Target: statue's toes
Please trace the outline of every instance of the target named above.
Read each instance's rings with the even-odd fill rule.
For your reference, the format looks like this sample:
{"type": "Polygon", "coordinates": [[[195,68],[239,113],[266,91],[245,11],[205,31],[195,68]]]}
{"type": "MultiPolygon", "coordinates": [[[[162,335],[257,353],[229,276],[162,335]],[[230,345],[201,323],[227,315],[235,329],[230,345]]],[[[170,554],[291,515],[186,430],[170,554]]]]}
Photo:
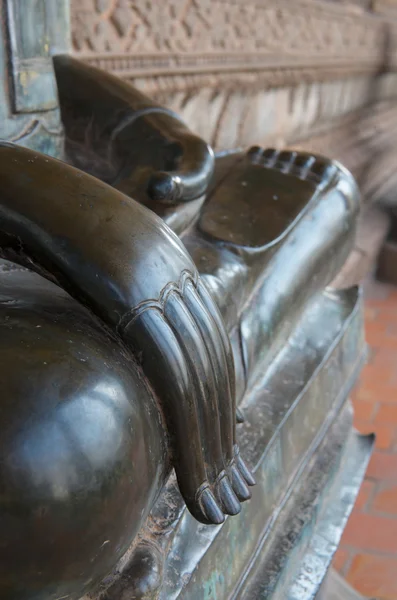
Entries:
{"type": "Polygon", "coordinates": [[[239,500],[234,490],[228,475],[225,471],[218,479],[215,485],[216,493],[225,514],[230,515],[238,515],[241,511],[241,505],[239,500]]]}
{"type": "Polygon", "coordinates": [[[237,424],[240,424],[244,422],[245,420],[243,412],[237,406],[236,413],[236,420],[237,424]]]}
{"type": "Polygon", "coordinates": [[[232,486],[235,493],[240,502],[243,502],[251,498],[251,493],[249,488],[244,478],[235,464],[233,463],[230,468],[232,486]]]}
{"type": "Polygon", "coordinates": [[[233,516],[241,513],[241,501],[247,500],[251,494],[244,480],[236,467],[234,467],[235,475],[230,467],[230,474],[223,469],[212,486],[207,482],[201,486],[197,494],[197,505],[194,509],[194,513],[197,519],[198,509],[201,513],[203,518],[199,518],[200,521],[217,525],[223,523],[227,514],[233,516]]]}
{"type": "MultiPolygon", "coordinates": [[[[177,134],[174,143],[168,146],[169,157],[168,161],[178,165],[176,170],[155,171],[149,180],[147,191],[150,197],[154,200],[170,204],[175,204],[181,202],[188,202],[198,198],[205,193],[213,173],[214,165],[214,155],[211,147],[198,137],[187,131],[177,134]]],[[[175,120],[169,116],[163,117],[169,120],[169,127],[172,128],[175,120]]]]}
{"type": "Polygon", "coordinates": [[[310,181],[317,186],[323,186],[329,183],[331,179],[337,172],[338,168],[334,162],[324,157],[308,153],[291,150],[286,150],[280,151],[276,149],[272,148],[263,149],[259,147],[255,146],[248,151],[248,157],[251,162],[268,168],[274,169],[286,174],[294,175],[301,179],[310,181]]]}
{"type": "Polygon", "coordinates": [[[294,152],[295,157],[294,158],[293,169],[300,178],[310,181],[318,186],[325,186],[337,172],[337,166],[330,160],[321,156],[314,156],[308,153],[294,152]]]}
{"type": "Polygon", "coordinates": [[[201,487],[197,495],[197,505],[195,508],[195,513],[197,516],[197,512],[201,513],[202,517],[200,521],[210,524],[218,525],[223,523],[225,519],[225,516],[218,503],[211,489],[207,483],[206,485],[201,487]]]}
{"type": "Polygon", "coordinates": [[[147,190],[150,197],[154,200],[171,204],[179,201],[182,195],[181,187],[179,178],[175,175],[162,171],[158,171],[152,175],[149,181],[147,190]]]}
{"type": "Polygon", "coordinates": [[[255,485],[256,483],[255,477],[242,458],[239,449],[237,445],[235,445],[234,450],[235,455],[234,458],[234,463],[238,471],[241,475],[245,481],[247,485],[251,487],[255,485]]]}

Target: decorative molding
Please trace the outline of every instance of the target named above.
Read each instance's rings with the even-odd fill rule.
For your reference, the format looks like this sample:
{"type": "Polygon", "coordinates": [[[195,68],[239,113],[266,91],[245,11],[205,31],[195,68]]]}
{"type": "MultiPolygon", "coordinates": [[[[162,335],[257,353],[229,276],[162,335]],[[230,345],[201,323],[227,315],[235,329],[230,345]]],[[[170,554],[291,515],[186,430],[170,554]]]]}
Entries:
{"type": "Polygon", "coordinates": [[[149,0],[71,0],[73,53],[91,65],[113,72],[178,113],[198,134],[219,150],[254,144],[279,146],[303,143],[306,148],[341,160],[357,173],[373,151],[382,147],[384,139],[394,127],[381,103],[397,95],[397,21],[389,17],[397,2],[389,0],[327,2],[323,0],[171,0],[164,2],[149,0]],[[379,107],[373,117],[378,125],[388,123],[383,134],[372,134],[372,142],[362,139],[372,131],[366,107],[372,105],[379,107]]]}
{"type": "Polygon", "coordinates": [[[168,91],[199,87],[235,86],[284,85],[301,77],[318,78],[344,76],[360,73],[374,73],[382,67],[385,61],[385,23],[358,7],[307,0],[280,0],[276,3],[265,0],[174,0],[160,3],[144,0],[109,0],[99,3],[94,0],[72,0],[72,36],[74,53],[91,64],[110,71],[147,89],[154,77],[161,88],[165,83],[158,79],[168,79],[168,91]]]}

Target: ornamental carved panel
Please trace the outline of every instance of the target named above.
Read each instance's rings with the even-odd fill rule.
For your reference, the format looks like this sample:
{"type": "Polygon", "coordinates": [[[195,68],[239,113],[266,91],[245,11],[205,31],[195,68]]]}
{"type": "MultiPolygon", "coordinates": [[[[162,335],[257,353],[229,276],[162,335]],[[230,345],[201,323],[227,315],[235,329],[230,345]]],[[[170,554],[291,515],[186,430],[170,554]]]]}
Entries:
{"type": "Polygon", "coordinates": [[[341,69],[355,66],[356,70],[372,70],[381,59],[383,31],[382,23],[365,14],[338,5],[303,1],[260,2],[235,0],[174,0],[160,3],[146,0],[72,0],[72,37],[74,51],[96,64],[116,72],[127,78],[146,75],[159,75],[231,72],[272,68],[333,66],[341,69]]]}

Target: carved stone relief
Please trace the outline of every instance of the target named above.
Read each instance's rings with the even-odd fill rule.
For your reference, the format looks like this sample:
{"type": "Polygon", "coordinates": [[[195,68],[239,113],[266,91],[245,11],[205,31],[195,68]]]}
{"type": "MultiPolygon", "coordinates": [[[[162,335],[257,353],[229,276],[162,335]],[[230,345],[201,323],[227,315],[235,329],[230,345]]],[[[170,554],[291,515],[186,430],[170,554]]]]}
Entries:
{"type": "MultiPolygon", "coordinates": [[[[160,3],[144,0],[71,0],[73,53],[88,63],[113,72],[181,115],[188,125],[218,150],[253,144],[294,145],[313,139],[332,157],[348,154],[350,163],[358,163],[367,150],[359,149],[358,140],[366,125],[345,130],[345,119],[359,123],[366,105],[392,98],[397,92],[397,79],[393,72],[396,58],[397,21],[379,18],[379,13],[392,14],[397,3],[390,0],[336,2],[321,0],[242,1],[238,0],[174,0],[160,3]],[[351,155],[342,149],[354,145],[355,150],[351,155]]],[[[370,150],[383,142],[374,140],[370,150]]],[[[382,122],[382,109],[375,118],[382,122]]]]}
{"type": "Polygon", "coordinates": [[[99,65],[114,70],[128,78],[152,73],[163,74],[192,72],[262,70],[271,66],[306,66],[309,57],[311,67],[328,64],[343,67],[359,62],[359,68],[370,69],[377,63],[381,46],[382,24],[365,14],[357,14],[336,5],[284,0],[276,3],[270,2],[207,0],[176,0],[159,3],[142,0],[110,0],[99,2],[92,0],[72,0],[73,49],[99,65]]]}

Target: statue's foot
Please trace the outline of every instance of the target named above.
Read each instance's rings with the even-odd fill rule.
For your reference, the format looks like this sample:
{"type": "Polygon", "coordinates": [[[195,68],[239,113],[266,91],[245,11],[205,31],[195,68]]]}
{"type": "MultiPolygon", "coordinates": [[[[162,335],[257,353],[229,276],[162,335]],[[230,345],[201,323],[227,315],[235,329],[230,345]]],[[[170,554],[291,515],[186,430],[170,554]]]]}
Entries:
{"type": "Polygon", "coordinates": [[[0,200],[5,217],[2,223],[5,245],[15,253],[14,246],[29,264],[35,264],[39,271],[56,281],[87,306],[117,334],[140,362],[150,390],[155,396],[159,411],[164,419],[172,448],[172,459],[177,475],[179,487],[189,509],[198,520],[207,523],[221,523],[225,514],[234,515],[241,511],[240,503],[251,495],[247,487],[253,483],[235,449],[236,408],[233,359],[229,339],[218,309],[182,245],[160,220],[137,204],[125,202],[120,194],[105,184],[66,165],[38,155],[26,149],[2,144],[1,178],[9,185],[8,195],[0,200]],[[91,244],[83,234],[92,224],[82,199],[93,195],[96,199],[96,218],[103,228],[106,244],[91,244]],[[57,191],[55,182],[62,181],[66,178],[71,186],[75,181],[79,191],[64,210],[70,187],[57,191]],[[30,186],[27,194],[26,183],[37,172],[42,177],[48,177],[54,187],[30,186]],[[75,255],[84,257],[85,271],[74,259],[75,255]],[[18,165],[18,177],[10,177],[10,168],[14,169],[18,165]],[[49,204],[47,199],[54,194],[54,200],[49,204]],[[109,250],[117,247],[118,256],[109,250]],[[40,257],[40,264],[31,257],[40,257]],[[69,239],[67,247],[61,241],[69,239]]]}

